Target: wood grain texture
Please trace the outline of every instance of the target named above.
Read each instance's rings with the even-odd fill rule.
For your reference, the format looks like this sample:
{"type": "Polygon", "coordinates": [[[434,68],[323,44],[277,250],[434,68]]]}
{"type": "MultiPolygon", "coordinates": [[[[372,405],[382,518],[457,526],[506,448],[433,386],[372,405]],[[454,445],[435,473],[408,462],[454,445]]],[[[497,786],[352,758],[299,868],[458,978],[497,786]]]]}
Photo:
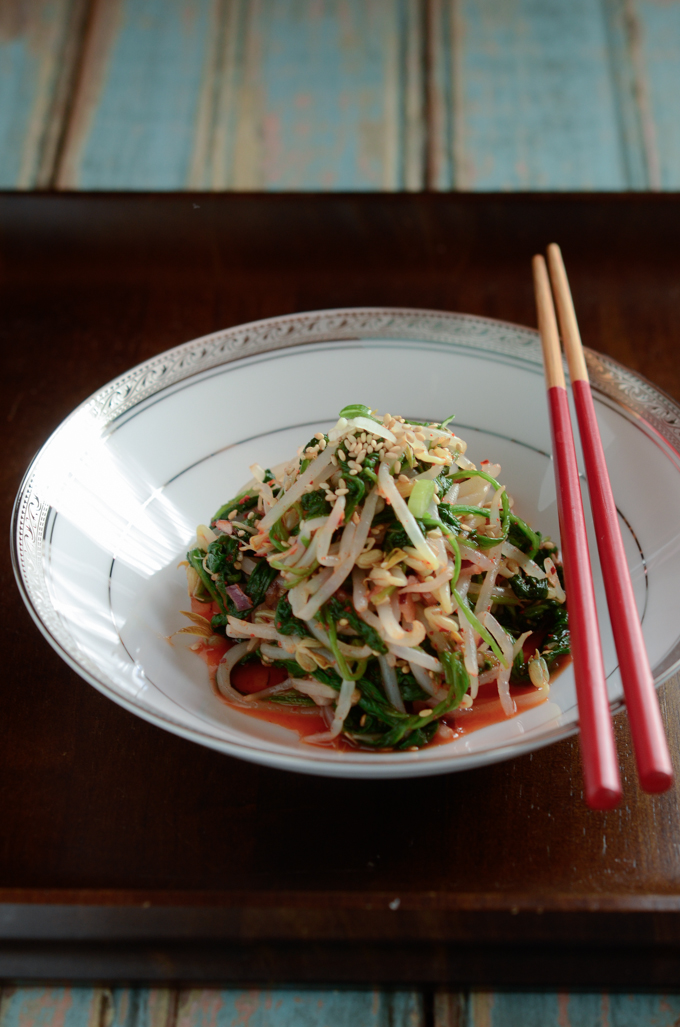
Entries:
{"type": "Polygon", "coordinates": [[[676,1027],[680,1014],[680,994],[482,992],[460,993],[438,992],[433,996],[431,1021],[426,1019],[427,996],[419,992],[278,988],[231,989],[201,988],[194,989],[63,986],[5,987],[0,994],[0,1027],[676,1027]]]}
{"type": "Polygon", "coordinates": [[[659,169],[654,137],[654,128],[649,109],[646,70],[640,45],[641,28],[635,0],[602,0],[607,36],[609,69],[615,93],[618,137],[626,187],[630,189],[655,189],[659,187],[659,169]]]}
{"type": "Polygon", "coordinates": [[[575,2],[524,0],[436,0],[432,5],[433,37],[441,41],[433,54],[430,73],[435,79],[436,108],[447,111],[447,117],[432,126],[434,137],[430,144],[438,155],[431,172],[434,187],[478,190],[565,189],[622,189],[629,186],[618,125],[616,87],[610,73],[606,22],[601,4],[583,0],[575,2]]]}
{"type": "Polygon", "coordinates": [[[189,6],[179,0],[94,0],[84,59],[56,178],[59,187],[89,189],[197,188],[218,189],[420,189],[423,183],[422,38],[420,0],[370,0],[364,4],[339,0],[201,0],[189,6]]]}
{"type": "Polygon", "coordinates": [[[193,989],[64,986],[60,987],[24,987],[4,987],[0,995],[0,1027],[425,1027],[422,995],[417,992],[366,990],[321,990],[254,988],[246,990],[197,988],[193,989]]]}
{"type": "Polygon", "coordinates": [[[0,185],[15,188],[141,189],[344,190],[461,190],[675,189],[680,182],[680,137],[675,100],[680,84],[680,4],[656,0],[190,0],[40,0],[34,5],[8,0],[0,12],[0,185]]]}
{"type": "Polygon", "coordinates": [[[39,0],[28,4],[18,0],[6,0],[0,7],[0,188],[28,189],[50,185],[61,136],[66,121],[86,10],[85,0],[39,0]]]}
{"type": "Polygon", "coordinates": [[[6,987],[0,993],[0,1027],[104,1027],[109,992],[105,989],[67,986],[41,987],[6,987]]]}
{"type": "MultiPolygon", "coordinates": [[[[531,993],[476,993],[468,996],[466,1016],[461,1022],[461,1027],[676,1027],[680,1013],[680,995],[607,994],[531,993]]],[[[449,1027],[445,1020],[440,1025],[435,1018],[435,1027],[449,1027]]]]}
{"type": "Polygon", "coordinates": [[[240,0],[223,3],[210,66],[205,80],[200,115],[201,128],[189,185],[198,189],[420,189],[423,184],[424,113],[422,107],[422,29],[420,0],[368,0],[359,4],[338,0],[240,0]]]}
{"type": "Polygon", "coordinates": [[[675,0],[635,0],[636,19],[634,44],[644,83],[643,101],[647,146],[654,171],[653,187],[668,190],[680,189],[680,119],[678,115],[678,98],[680,94],[680,4],[675,0]]]}
{"type": "Polygon", "coordinates": [[[415,992],[312,990],[275,990],[271,989],[231,990],[213,990],[198,989],[182,992],[178,997],[176,1027],[195,1027],[199,1024],[209,1024],[215,1027],[320,1027],[420,1027],[424,1027],[422,996],[415,992]]]}
{"type": "Polygon", "coordinates": [[[70,118],[55,174],[57,187],[88,189],[169,189],[186,187],[193,152],[196,120],[214,17],[214,0],[196,0],[189,5],[182,0],[90,0],[90,13],[79,76],[75,85],[70,118]]]}

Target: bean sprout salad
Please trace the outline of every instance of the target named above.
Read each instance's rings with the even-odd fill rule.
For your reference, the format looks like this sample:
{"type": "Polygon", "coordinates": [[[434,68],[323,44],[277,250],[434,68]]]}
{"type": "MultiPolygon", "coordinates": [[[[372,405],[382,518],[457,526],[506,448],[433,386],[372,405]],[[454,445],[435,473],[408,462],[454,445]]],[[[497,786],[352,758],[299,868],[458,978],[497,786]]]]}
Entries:
{"type": "Polygon", "coordinates": [[[505,487],[498,480],[501,466],[483,461],[479,468],[466,457],[466,443],[449,428],[453,416],[438,424],[408,420],[356,404],[345,407],[329,433],[317,432],[289,465],[272,471],[253,464],[251,483],[218,510],[209,525],[201,525],[186,562],[193,623],[177,632],[196,649],[222,643],[214,682],[224,700],[238,708],[322,714],[325,729],[303,736],[307,744],[348,746],[377,751],[416,750],[447,736],[446,718],[473,708],[481,685],[495,688],[505,717],[517,712],[511,685],[531,685],[547,696],[551,669],[570,649],[562,571],[556,545],[518,517],[505,487]],[[255,686],[243,691],[234,683],[235,669],[251,663],[261,668],[255,686]]]}

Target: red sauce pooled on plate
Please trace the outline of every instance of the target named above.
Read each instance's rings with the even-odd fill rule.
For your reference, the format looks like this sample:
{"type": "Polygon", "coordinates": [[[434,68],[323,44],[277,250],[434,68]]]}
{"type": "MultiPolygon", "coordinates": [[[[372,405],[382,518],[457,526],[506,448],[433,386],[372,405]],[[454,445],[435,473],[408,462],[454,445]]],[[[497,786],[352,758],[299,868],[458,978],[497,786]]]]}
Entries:
{"type": "MultiPolygon", "coordinates": [[[[222,696],[215,683],[215,673],[222,656],[232,645],[232,641],[213,635],[216,640],[212,646],[204,642],[196,652],[208,666],[214,693],[221,701],[244,714],[297,731],[301,739],[308,735],[328,730],[326,722],[320,713],[303,714],[291,710],[247,709],[235,706],[222,696]]],[[[472,708],[468,710],[457,710],[441,719],[447,730],[436,733],[430,745],[446,744],[454,739],[507,719],[502,709],[495,682],[481,686],[472,708]]],[[[230,677],[236,691],[246,694],[253,694],[284,681],[287,675],[283,668],[269,667],[254,662],[241,666],[237,664],[230,677]]],[[[510,691],[516,706],[516,716],[544,702],[544,695],[532,685],[510,685],[510,691]]],[[[207,604],[191,599],[192,611],[209,619],[219,611],[216,604],[207,604]]],[[[570,661],[570,656],[558,661],[551,671],[551,683],[570,661]]],[[[357,749],[343,739],[336,739],[333,748],[351,751],[357,749]]],[[[525,658],[529,658],[536,646],[536,640],[529,638],[525,647],[525,658]]]]}

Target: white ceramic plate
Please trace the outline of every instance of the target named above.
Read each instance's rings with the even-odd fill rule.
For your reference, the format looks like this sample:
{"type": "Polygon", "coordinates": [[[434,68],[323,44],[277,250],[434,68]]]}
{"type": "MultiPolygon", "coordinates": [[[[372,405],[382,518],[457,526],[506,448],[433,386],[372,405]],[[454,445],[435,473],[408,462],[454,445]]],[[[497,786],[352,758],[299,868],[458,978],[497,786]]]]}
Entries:
{"type": "MultiPolygon", "coordinates": [[[[445,745],[414,752],[380,754],[336,752],[301,744],[295,732],[268,724],[225,706],[212,693],[204,664],[191,652],[172,647],[165,638],[186,622],[178,612],[187,605],[184,570],[176,568],[196,530],[249,476],[249,464],[274,465],[289,458],[316,431],[331,426],[342,406],[354,401],[417,419],[440,419],[455,412],[457,432],[468,441],[470,458],[502,463],[501,477],[523,517],[555,539],[559,536],[540,350],[536,331],[495,321],[433,311],[372,308],[313,312],[255,322],[190,342],[144,363],[98,392],[71,414],[45,445],[28,470],[15,504],[12,538],[16,575],[26,604],[50,644],[79,674],[111,699],[162,728],[234,756],[285,769],[343,777],[394,777],[434,774],[483,765],[538,748],[573,733],[579,726],[571,668],[557,679],[548,702],[506,722],[483,729],[445,745]]],[[[680,568],[680,407],[644,380],[610,360],[590,352],[588,358],[601,430],[652,667],[658,685],[677,669],[680,659],[680,624],[676,599],[680,568]]],[[[598,565],[596,583],[610,699],[616,709],[621,705],[621,688],[598,565]]]]}

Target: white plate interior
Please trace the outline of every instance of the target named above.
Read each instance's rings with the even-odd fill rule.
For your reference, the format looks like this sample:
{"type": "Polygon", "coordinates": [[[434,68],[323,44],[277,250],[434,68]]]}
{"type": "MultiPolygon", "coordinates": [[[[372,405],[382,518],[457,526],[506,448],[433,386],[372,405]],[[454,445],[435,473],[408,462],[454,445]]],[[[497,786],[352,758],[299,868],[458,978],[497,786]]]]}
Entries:
{"type": "MultiPolygon", "coordinates": [[[[385,312],[364,313],[361,338],[341,338],[342,332],[325,329],[326,340],[295,345],[289,331],[285,348],[242,355],[238,360],[191,361],[202,341],[177,349],[189,367],[166,384],[162,375],[135,396],[127,390],[117,412],[110,387],[74,412],[40,453],[24,483],[17,505],[15,555],[26,600],[50,641],[81,674],[112,698],[160,726],[243,758],[295,770],[346,776],[399,776],[445,772],[503,759],[565,736],[578,726],[572,668],[558,677],[546,704],[442,746],[415,753],[340,753],[304,745],[293,731],[258,720],[224,705],[212,694],[205,665],[191,652],[171,646],[166,638],[185,622],[178,611],[188,608],[184,571],[177,567],[196,530],[248,477],[251,462],[269,466],[288,459],[316,431],[331,426],[341,406],[354,401],[417,419],[440,419],[454,412],[457,432],[468,441],[471,459],[501,462],[501,477],[523,518],[557,540],[559,534],[542,368],[534,332],[480,319],[440,315],[439,336],[413,312],[392,312],[392,336],[384,329],[385,312]]],[[[680,462],[671,441],[612,387],[595,402],[649,655],[658,681],[672,673],[680,653],[680,633],[673,589],[680,569],[680,538],[672,512],[680,505],[680,462]]],[[[621,688],[592,529],[589,525],[608,688],[612,703],[620,700],[621,688]]],[[[144,380],[144,368],[130,373],[137,383],[144,380]]]]}

